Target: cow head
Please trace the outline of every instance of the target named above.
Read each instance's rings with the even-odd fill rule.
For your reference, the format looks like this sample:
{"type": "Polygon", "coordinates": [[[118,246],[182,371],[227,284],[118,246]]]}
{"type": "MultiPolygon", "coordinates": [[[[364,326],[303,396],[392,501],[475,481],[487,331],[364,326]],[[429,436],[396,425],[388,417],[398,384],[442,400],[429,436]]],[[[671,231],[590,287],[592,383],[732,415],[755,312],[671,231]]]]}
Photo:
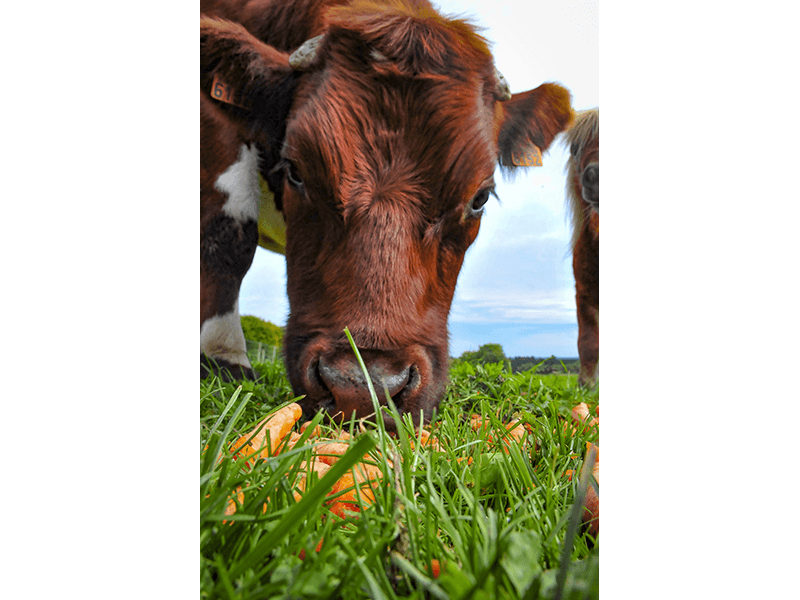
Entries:
{"type": "Polygon", "coordinates": [[[570,149],[570,167],[574,169],[572,176],[577,178],[574,183],[579,187],[582,199],[595,212],[599,213],[599,109],[582,111],[576,118],[567,135],[567,139],[570,149]]]}
{"type": "MultiPolygon", "coordinates": [[[[428,7],[361,3],[329,10],[324,34],[304,45],[287,60],[292,71],[272,92],[280,99],[291,86],[291,106],[282,114],[279,102],[244,120],[286,123],[282,138],[264,140],[264,170],[286,221],[286,258],[290,312],[285,335],[285,358],[290,381],[306,410],[363,416],[373,412],[365,378],[342,330],[349,327],[381,400],[388,393],[401,411],[428,418],[445,391],[448,369],[448,314],[464,255],[478,233],[483,208],[493,191],[497,162],[513,166],[513,156],[533,145],[545,150],[573,118],[568,91],[552,83],[512,96],[494,64],[486,43],[467,22],[445,19],[428,7]]],[[[251,37],[238,55],[265,56],[264,45],[251,37]]],[[[207,35],[216,36],[212,20],[206,23],[207,35]]]]}
{"type": "Polygon", "coordinates": [[[599,239],[599,109],[585,110],[578,114],[566,134],[566,142],[570,150],[567,175],[567,190],[568,208],[572,218],[572,245],[574,249],[584,227],[587,226],[595,240],[599,239]]]}

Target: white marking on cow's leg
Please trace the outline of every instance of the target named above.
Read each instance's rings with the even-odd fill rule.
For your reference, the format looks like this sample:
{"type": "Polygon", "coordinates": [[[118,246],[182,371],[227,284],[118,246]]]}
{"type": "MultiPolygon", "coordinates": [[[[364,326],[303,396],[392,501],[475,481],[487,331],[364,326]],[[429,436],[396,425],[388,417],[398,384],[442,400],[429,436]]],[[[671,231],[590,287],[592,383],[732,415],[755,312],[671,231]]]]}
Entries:
{"type": "Polygon", "coordinates": [[[213,358],[222,359],[236,365],[241,365],[247,368],[252,368],[246,353],[246,342],[242,331],[237,299],[232,310],[226,314],[218,315],[208,319],[202,324],[200,334],[200,351],[213,358]]]}
{"type": "Polygon", "coordinates": [[[251,147],[243,143],[237,161],[230,166],[219,176],[215,183],[215,189],[228,195],[228,199],[223,207],[223,211],[229,216],[240,222],[250,220],[257,221],[259,213],[259,201],[260,195],[258,165],[258,152],[255,146],[251,147]]]}

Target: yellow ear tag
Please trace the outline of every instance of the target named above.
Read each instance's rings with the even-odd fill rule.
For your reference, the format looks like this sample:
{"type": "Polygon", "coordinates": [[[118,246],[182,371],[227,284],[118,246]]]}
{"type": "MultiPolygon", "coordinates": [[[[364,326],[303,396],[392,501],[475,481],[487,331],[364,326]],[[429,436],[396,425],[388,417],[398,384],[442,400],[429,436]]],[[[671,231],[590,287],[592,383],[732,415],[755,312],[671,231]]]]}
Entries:
{"type": "Polygon", "coordinates": [[[246,98],[238,98],[233,87],[224,82],[216,73],[212,82],[212,87],[210,93],[211,97],[221,102],[229,104],[248,110],[252,109],[252,102],[246,98]]]}
{"type": "Polygon", "coordinates": [[[542,155],[541,150],[535,145],[531,144],[526,147],[513,151],[511,158],[511,163],[513,166],[520,167],[543,166],[542,155]]]}

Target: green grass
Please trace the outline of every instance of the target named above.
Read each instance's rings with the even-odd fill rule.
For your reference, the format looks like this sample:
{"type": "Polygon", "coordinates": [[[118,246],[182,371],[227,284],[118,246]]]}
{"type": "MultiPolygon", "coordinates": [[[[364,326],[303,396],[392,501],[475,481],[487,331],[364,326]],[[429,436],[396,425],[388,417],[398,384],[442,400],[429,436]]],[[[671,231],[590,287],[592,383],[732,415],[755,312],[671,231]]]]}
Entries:
{"type": "MultiPolygon", "coordinates": [[[[263,375],[258,382],[226,384],[213,377],[201,382],[201,533],[201,598],[475,598],[598,598],[599,543],[579,526],[580,510],[572,510],[590,482],[567,478],[566,470],[580,471],[587,441],[597,442],[597,434],[563,430],[572,406],[584,400],[594,411],[599,393],[578,388],[574,375],[509,374],[501,364],[453,368],[448,392],[428,430],[440,441],[439,451],[420,444],[408,418],[393,438],[379,425],[349,422],[344,428],[358,433],[349,452],[296,503],[289,482],[311,453],[313,439],[261,462],[250,470],[226,452],[231,442],[252,429],[258,421],[293,398],[281,364],[260,363],[253,366],[263,375]],[[325,504],[326,495],[335,480],[358,460],[368,451],[385,473],[372,506],[345,521],[332,517],[325,504]],[[487,435],[498,441],[512,417],[530,424],[532,432],[524,445],[510,444],[506,453],[500,444],[486,442],[487,435]],[[229,498],[240,486],[245,500],[232,517],[224,514],[229,498]],[[468,417],[476,412],[492,423],[488,430],[472,431],[468,417]],[[443,567],[438,578],[431,577],[431,560],[438,560],[443,567]]],[[[332,428],[322,414],[303,417],[332,428]]]]}

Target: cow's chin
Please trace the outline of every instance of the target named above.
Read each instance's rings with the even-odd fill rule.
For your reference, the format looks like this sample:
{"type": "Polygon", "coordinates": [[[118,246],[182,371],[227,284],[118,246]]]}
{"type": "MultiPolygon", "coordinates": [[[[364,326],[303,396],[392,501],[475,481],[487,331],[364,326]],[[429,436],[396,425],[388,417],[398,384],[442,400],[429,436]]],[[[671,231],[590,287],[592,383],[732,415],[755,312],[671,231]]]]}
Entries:
{"type": "MultiPolygon", "coordinates": [[[[352,417],[374,419],[376,411],[362,368],[347,340],[334,340],[324,336],[295,336],[287,332],[285,357],[289,379],[296,396],[304,396],[298,401],[307,417],[312,417],[320,410],[327,412],[333,419],[342,422],[352,417]]],[[[379,403],[386,406],[389,395],[401,416],[408,412],[416,426],[429,420],[444,394],[447,383],[447,348],[415,344],[406,347],[387,350],[364,349],[359,352],[369,372],[379,403]]],[[[396,430],[397,425],[386,410],[380,410],[386,430],[396,430]]]]}

